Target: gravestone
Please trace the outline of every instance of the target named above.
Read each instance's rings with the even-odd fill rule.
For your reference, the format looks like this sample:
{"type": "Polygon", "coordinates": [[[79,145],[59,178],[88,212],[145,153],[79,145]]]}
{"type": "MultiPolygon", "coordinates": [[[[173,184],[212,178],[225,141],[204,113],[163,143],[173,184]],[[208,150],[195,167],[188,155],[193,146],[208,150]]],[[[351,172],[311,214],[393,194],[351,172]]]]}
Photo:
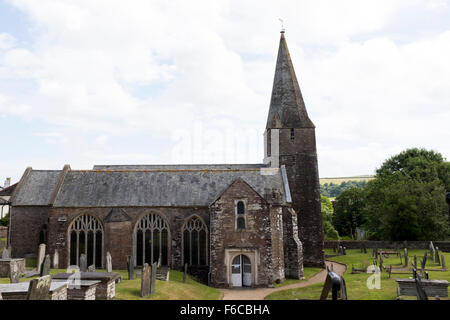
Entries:
{"type": "Polygon", "coordinates": [[[435,262],[439,265],[441,265],[440,260],[439,248],[437,247],[436,246],[435,258],[435,262]]]}
{"type": "Polygon", "coordinates": [[[379,262],[379,266],[381,272],[383,268],[383,259],[381,254],[378,256],[380,257],[379,262]]]}
{"type": "Polygon", "coordinates": [[[59,267],[59,254],[58,249],[55,249],[55,251],[53,255],[53,267],[54,269],[58,269],[59,267]]]}
{"type": "Polygon", "coordinates": [[[188,265],[189,264],[185,263],[184,268],[183,279],[183,283],[184,283],[186,282],[187,274],[188,265]]]}
{"type": "Polygon", "coordinates": [[[45,257],[41,267],[40,276],[42,277],[50,274],[50,264],[51,266],[50,256],[48,253],[45,257]]]}
{"type": "Polygon", "coordinates": [[[414,265],[414,269],[417,269],[417,257],[418,256],[414,255],[414,260],[413,261],[414,265]]]}
{"type": "Polygon", "coordinates": [[[17,261],[17,260],[12,259],[10,262],[10,283],[19,283],[20,275],[19,267],[17,261]]]}
{"type": "Polygon", "coordinates": [[[155,292],[156,283],[157,267],[157,263],[153,263],[151,269],[151,273],[150,290],[150,294],[154,294],[155,292]]]}
{"type": "Polygon", "coordinates": [[[43,261],[44,261],[46,249],[46,245],[44,244],[40,244],[39,246],[37,258],[37,265],[36,263],[37,268],[37,272],[40,273],[42,266],[43,261]]]}
{"type": "Polygon", "coordinates": [[[444,256],[444,254],[442,254],[441,257],[441,263],[442,269],[446,270],[446,266],[444,256]]]}
{"type": "Polygon", "coordinates": [[[88,268],[88,272],[96,272],[95,265],[90,265],[88,268]]]}
{"type": "Polygon", "coordinates": [[[87,270],[87,258],[85,254],[81,254],[80,257],[80,271],[82,272],[86,272],[87,270]]]}
{"type": "Polygon", "coordinates": [[[346,247],[343,247],[343,255],[346,255],[346,247]]]}
{"type": "Polygon", "coordinates": [[[134,260],[133,256],[127,256],[127,264],[128,276],[128,280],[133,280],[134,278],[134,260]]]}
{"type": "Polygon", "coordinates": [[[435,248],[432,241],[430,241],[430,258],[433,262],[434,261],[435,255],[435,248]]]}
{"type": "Polygon", "coordinates": [[[407,267],[409,263],[408,254],[408,250],[405,246],[404,250],[405,260],[405,267],[407,267]]]}
{"type": "Polygon", "coordinates": [[[6,248],[4,248],[2,254],[2,259],[8,259],[10,258],[9,254],[9,250],[6,248]]]}
{"type": "Polygon", "coordinates": [[[363,244],[363,250],[364,254],[367,254],[366,244],[364,242],[363,244]]]}
{"type": "Polygon", "coordinates": [[[112,272],[112,260],[111,256],[109,252],[107,252],[106,255],[106,272],[112,272]]]}
{"type": "Polygon", "coordinates": [[[151,282],[150,273],[150,267],[146,262],[142,270],[141,281],[141,291],[140,296],[143,297],[150,295],[150,285],[151,287],[150,280],[151,282]]]}
{"type": "Polygon", "coordinates": [[[51,283],[51,277],[52,276],[48,275],[47,276],[41,277],[37,279],[34,279],[30,281],[29,287],[26,300],[48,300],[49,298],[49,294],[51,283]]]}

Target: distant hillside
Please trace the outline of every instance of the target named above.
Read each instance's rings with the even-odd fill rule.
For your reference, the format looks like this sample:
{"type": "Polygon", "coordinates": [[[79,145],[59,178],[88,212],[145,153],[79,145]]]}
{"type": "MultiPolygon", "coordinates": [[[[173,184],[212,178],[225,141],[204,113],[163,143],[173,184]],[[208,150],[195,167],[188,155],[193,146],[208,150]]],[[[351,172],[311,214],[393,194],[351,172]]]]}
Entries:
{"type": "Polygon", "coordinates": [[[368,181],[374,179],[374,176],[372,175],[359,175],[361,176],[344,177],[324,178],[320,178],[320,184],[323,185],[327,183],[330,184],[330,183],[339,184],[346,181],[368,181]]]}

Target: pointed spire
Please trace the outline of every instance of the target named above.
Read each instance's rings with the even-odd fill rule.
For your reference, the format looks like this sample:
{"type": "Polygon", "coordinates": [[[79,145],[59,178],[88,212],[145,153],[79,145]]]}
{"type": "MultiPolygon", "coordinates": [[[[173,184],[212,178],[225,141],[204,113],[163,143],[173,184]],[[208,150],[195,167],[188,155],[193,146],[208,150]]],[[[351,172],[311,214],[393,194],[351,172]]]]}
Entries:
{"type": "Polygon", "coordinates": [[[306,109],[290,56],[283,30],[282,29],[277,60],[269,112],[266,129],[273,128],[314,128],[315,126],[309,118],[306,109]]]}

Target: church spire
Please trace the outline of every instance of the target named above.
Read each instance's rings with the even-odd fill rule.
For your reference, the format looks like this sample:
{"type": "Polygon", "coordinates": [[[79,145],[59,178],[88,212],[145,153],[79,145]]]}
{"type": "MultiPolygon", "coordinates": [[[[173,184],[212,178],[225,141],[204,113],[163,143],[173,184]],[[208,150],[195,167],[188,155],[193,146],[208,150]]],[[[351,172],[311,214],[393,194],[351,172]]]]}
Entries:
{"type": "Polygon", "coordinates": [[[308,116],[301,92],[295,73],[285,38],[283,28],[281,35],[273,86],[269,112],[266,129],[281,128],[314,128],[314,125],[308,116]]]}

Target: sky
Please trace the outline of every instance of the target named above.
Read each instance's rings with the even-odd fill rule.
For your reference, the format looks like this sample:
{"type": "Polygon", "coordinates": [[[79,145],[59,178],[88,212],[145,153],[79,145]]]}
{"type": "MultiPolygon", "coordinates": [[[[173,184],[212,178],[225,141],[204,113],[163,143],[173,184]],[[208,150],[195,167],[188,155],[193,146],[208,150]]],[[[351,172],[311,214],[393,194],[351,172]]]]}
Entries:
{"type": "Polygon", "coordinates": [[[27,166],[37,169],[62,169],[66,163],[74,169],[91,169],[94,164],[261,163],[263,158],[263,137],[270,100],[282,19],[287,42],[309,115],[315,126],[320,177],[338,177],[371,174],[389,157],[411,147],[422,147],[440,152],[445,158],[450,159],[450,0],[298,0],[294,1],[236,0],[127,0],[0,0],[0,126],[3,140],[0,161],[0,186],[7,176],[18,182],[27,166]]]}

